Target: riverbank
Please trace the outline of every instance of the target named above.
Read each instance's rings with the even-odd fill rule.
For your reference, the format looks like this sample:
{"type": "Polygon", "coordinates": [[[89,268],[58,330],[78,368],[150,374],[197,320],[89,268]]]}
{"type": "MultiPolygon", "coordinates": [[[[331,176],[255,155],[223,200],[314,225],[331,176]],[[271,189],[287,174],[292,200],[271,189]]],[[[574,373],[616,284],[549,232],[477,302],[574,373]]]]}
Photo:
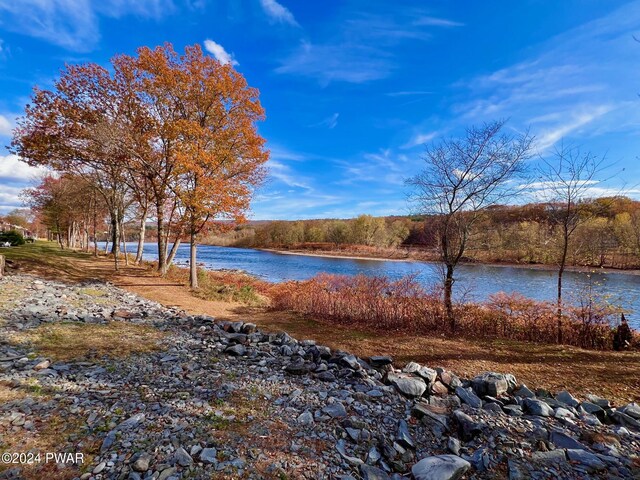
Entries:
{"type": "Polygon", "coordinates": [[[286,331],[301,338],[310,338],[336,349],[350,351],[362,357],[379,354],[392,354],[401,365],[412,360],[429,365],[439,365],[470,378],[486,370],[510,372],[525,383],[554,391],[568,389],[578,395],[594,393],[622,402],[634,400],[640,401],[640,352],[607,352],[588,350],[560,345],[542,345],[533,343],[501,340],[410,335],[399,332],[382,335],[360,327],[342,326],[288,312],[274,312],[265,307],[250,307],[242,303],[204,300],[195,296],[183,282],[160,277],[149,267],[123,266],[120,272],[113,272],[113,262],[106,257],[93,258],[90,254],[58,249],[54,243],[40,242],[6,251],[8,257],[18,269],[9,268],[11,272],[34,272],[40,276],[75,283],[93,279],[112,282],[131,292],[170,307],[180,308],[194,315],[203,314],[231,321],[250,320],[270,331],[286,331]]]}
{"type": "MultiPolygon", "coordinates": [[[[345,259],[358,260],[381,261],[419,263],[437,264],[439,259],[435,258],[424,259],[407,257],[405,258],[399,258],[391,256],[377,255],[355,255],[348,253],[342,253],[338,251],[329,251],[287,250],[264,248],[254,248],[257,250],[286,255],[296,255],[312,257],[345,259]]],[[[459,265],[469,265],[467,266],[479,265],[492,267],[513,268],[526,269],[557,272],[558,267],[554,265],[536,264],[526,264],[510,262],[492,262],[470,261],[461,261],[459,265]]],[[[581,273],[621,274],[630,275],[640,275],[640,269],[620,269],[600,267],[578,266],[569,265],[565,267],[565,271],[581,273]]]]}
{"type": "MultiPolygon", "coordinates": [[[[192,315],[176,306],[168,307],[100,280],[60,281],[46,280],[13,270],[0,284],[0,384],[0,451],[18,454],[0,465],[0,479],[187,478],[199,479],[282,478],[305,479],[359,477],[365,479],[405,478],[454,480],[465,474],[480,480],[499,478],[544,478],[585,479],[633,478],[640,473],[640,408],[597,396],[583,397],[572,391],[552,394],[509,374],[467,376],[455,371],[408,362],[401,371],[391,358],[378,355],[362,358],[298,336],[268,333],[247,320],[258,318],[245,313],[245,321],[225,322],[206,315],[192,315]],[[44,457],[46,452],[74,452],[56,461],[22,461],[20,454],[44,457]]],[[[100,260],[85,265],[83,255],[64,269],[75,277],[83,264],[94,275],[103,269],[100,260]]],[[[128,276],[140,269],[131,268],[119,273],[128,276]]],[[[153,276],[135,275],[141,282],[153,276]]]]}

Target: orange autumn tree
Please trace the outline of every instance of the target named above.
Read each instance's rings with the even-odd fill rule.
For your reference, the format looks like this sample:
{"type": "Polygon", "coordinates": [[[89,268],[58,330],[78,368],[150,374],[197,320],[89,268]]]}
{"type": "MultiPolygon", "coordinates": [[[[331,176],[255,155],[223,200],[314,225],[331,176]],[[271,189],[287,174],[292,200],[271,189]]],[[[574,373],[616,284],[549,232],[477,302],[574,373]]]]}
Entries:
{"type": "Polygon", "coordinates": [[[231,66],[204,54],[199,46],[186,47],[184,54],[178,55],[170,44],[153,49],[141,48],[135,66],[136,75],[145,80],[139,84],[144,87],[144,98],[152,101],[158,115],[158,134],[172,139],[169,162],[173,168],[169,186],[171,193],[178,198],[184,210],[185,220],[190,239],[190,285],[197,289],[197,236],[209,222],[227,220],[237,222],[243,220],[255,188],[263,181],[269,153],[265,148],[265,139],[258,134],[256,123],[264,118],[264,111],[259,102],[257,89],[249,87],[244,77],[231,66]]]}
{"type": "Polygon", "coordinates": [[[19,120],[12,141],[11,150],[32,166],[46,166],[62,173],[70,173],[81,177],[101,195],[109,210],[115,267],[118,269],[118,246],[120,239],[125,200],[128,190],[124,180],[126,157],[120,145],[119,125],[121,124],[118,89],[109,71],[96,64],[90,64],[66,66],[50,91],[35,88],[30,102],[25,109],[25,115],[19,120]]]}

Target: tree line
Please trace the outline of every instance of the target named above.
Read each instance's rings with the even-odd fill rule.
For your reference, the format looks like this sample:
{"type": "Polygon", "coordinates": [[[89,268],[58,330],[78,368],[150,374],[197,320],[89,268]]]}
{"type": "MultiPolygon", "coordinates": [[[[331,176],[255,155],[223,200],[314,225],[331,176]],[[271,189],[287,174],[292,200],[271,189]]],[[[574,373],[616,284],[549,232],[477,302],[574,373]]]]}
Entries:
{"type": "Polygon", "coordinates": [[[223,229],[232,222],[242,221],[256,187],[264,180],[269,153],[257,129],[257,123],[265,118],[258,90],[249,86],[243,76],[232,67],[204,54],[198,45],[186,47],[184,53],[178,54],[169,43],[152,49],[142,46],[135,55],[118,55],[111,59],[109,69],[93,63],[65,66],[51,91],[35,88],[32,97],[15,129],[11,150],[32,166],[48,166],[54,173],[35,188],[27,191],[27,201],[41,216],[61,244],[88,247],[88,237],[97,238],[101,218],[106,211],[112,253],[117,270],[120,246],[124,243],[125,221],[138,218],[138,261],[142,256],[147,219],[154,219],[157,228],[158,270],[165,273],[182,239],[186,236],[190,241],[191,285],[197,288],[196,261],[198,235],[211,228],[223,229]]]}

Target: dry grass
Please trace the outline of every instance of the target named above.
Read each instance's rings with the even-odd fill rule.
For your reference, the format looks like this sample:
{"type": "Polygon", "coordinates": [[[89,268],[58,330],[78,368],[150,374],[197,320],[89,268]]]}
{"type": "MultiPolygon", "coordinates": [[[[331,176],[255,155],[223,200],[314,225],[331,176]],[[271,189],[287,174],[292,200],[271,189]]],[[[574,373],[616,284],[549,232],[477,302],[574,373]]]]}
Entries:
{"type": "Polygon", "coordinates": [[[12,335],[11,340],[16,343],[32,345],[41,355],[60,361],[65,361],[86,358],[98,358],[104,356],[115,358],[122,358],[133,354],[150,352],[159,349],[159,345],[165,334],[152,327],[133,324],[126,322],[115,321],[103,324],[62,323],[43,325],[31,330],[12,335]]]}
{"type": "Polygon", "coordinates": [[[0,472],[16,466],[20,466],[22,478],[26,480],[35,480],[50,479],[69,480],[79,477],[85,471],[87,466],[92,464],[93,455],[97,452],[100,444],[98,439],[86,438],[72,450],[64,450],[60,447],[71,438],[82,435],[82,427],[85,423],[83,418],[67,415],[61,416],[54,413],[44,420],[36,421],[34,431],[28,431],[21,428],[14,430],[7,426],[6,432],[1,430],[0,452],[39,452],[41,456],[41,462],[24,465],[0,464],[0,472]],[[79,465],[65,464],[65,468],[59,469],[54,462],[45,463],[45,454],[49,452],[61,453],[67,451],[84,454],[84,463],[79,465]]]}

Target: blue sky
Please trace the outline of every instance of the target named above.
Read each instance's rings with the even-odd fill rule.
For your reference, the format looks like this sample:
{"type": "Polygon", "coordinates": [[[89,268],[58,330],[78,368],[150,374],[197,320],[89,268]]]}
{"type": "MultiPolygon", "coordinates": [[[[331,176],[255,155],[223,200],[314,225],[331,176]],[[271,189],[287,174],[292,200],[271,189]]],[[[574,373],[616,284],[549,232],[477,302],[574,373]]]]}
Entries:
{"type": "MultiPolygon", "coordinates": [[[[34,84],[47,89],[64,63],[95,62],[105,65],[114,53],[133,53],[137,47],[172,42],[177,49],[196,42],[223,62],[231,62],[259,90],[268,119],[259,126],[271,149],[270,178],[254,200],[252,217],[257,219],[347,217],[363,213],[381,215],[409,213],[403,180],[419,170],[425,142],[460,133],[466,126],[508,117],[510,129],[534,133],[538,152],[545,156],[560,141],[577,144],[616,163],[616,170],[625,169],[606,186],[616,193],[623,184],[631,196],[640,196],[640,96],[640,45],[632,36],[640,36],[640,1],[592,0],[534,0],[477,2],[352,0],[314,2],[299,0],[0,0],[0,142],[8,144],[15,117],[21,114],[34,84]]],[[[39,173],[0,149],[0,213],[20,205],[19,191],[39,173]]]]}

